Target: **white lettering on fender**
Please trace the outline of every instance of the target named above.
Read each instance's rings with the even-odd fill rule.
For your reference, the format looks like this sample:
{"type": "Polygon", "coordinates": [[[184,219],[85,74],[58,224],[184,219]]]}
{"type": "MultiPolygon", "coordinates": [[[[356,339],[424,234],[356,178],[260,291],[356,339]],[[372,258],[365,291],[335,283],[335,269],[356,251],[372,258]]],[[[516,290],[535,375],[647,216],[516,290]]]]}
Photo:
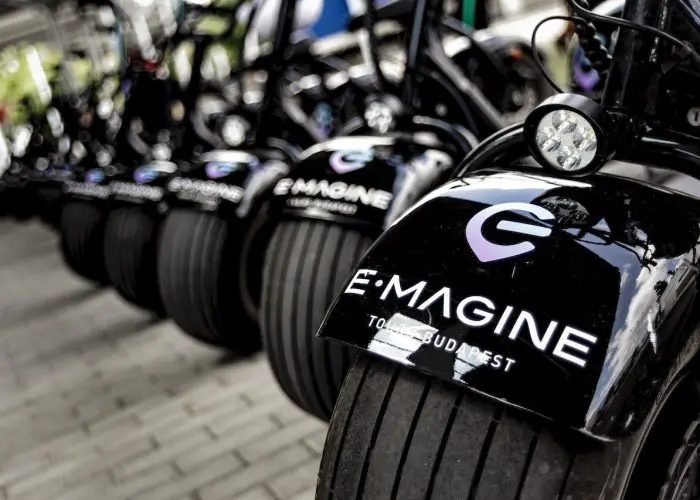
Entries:
{"type": "Polygon", "coordinates": [[[345,291],[345,293],[364,295],[365,291],[357,288],[353,288],[354,285],[364,285],[369,283],[369,279],[360,278],[360,276],[374,275],[378,272],[374,270],[363,269],[359,269],[356,273],[350,282],[348,286],[345,291]]]}
{"type": "MultiPolygon", "coordinates": [[[[451,289],[444,287],[420,301],[426,289],[431,290],[426,281],[421,281],[409,286],[403,285],[400,275],[393,275],[385,285],[382,280],[376,280],[373,287],[368,287],[371,280],[365,278],[377,274],[377,270],[367,269],[359,269],[354,275],[344,293],[363,295],[370,290],[382,287],[378,299],[382,301],[391,300],[395,302],[403,300],[407,307],[430,311],[450,320],[453,313],[461,323],[468,327],[481,329],[514,342],[526,342],[536,349],[580,368],[586,368],[591,347],[598,342],[598,337],[568,325],[562,325],[559,321],[538,322],[532,312],[509,305],[500,307],[486,296],[471,296],[458,300],[449,300],[454,295],[451,289]]],[[[378,321],[376,316],[372,316],[375,326],[378,321]]]]}
{"type": "Polygon", "coordinates": [[[598,339],[594,336],[566,325],[554,349],[553,354],[558,357],[562,358],[583,368],[586,364],[585,360],[564,351],[566,347],[578,351],[586,356],[590,350],[590,346],[573,340],[570,337],[576,337],[587,342],[591,345],[595,344],[598,339]]]}
{"type": "Polygon", "coordinates": [[[238,186],[217,182],[210,180],[205,181],[180,177],[175,177],[169,181],[167,188],[170,192],[177,193],[188,193],[200,195],[207,198],[220,198],[235,203],[239,203],[243,196],[243,189],[238,186]]]}
{"type": "Polygon", "coordinates": [[[387,211],[394,195],[389,192],[343,182],[329,182],[328,180],[300,179],[283,178],[277,181],[272,193],[277,196],[284,196],[288,195],[295,196],[319,197],[359,204],[387,211]]]}
{"type": "Polygon", "coordinates": [[[119,181],[115,181],[109,184],[112,195],[120,195],[140,199],[147,199],[153,201],[158,201],[162,199],[163,195],[163,189],[159,187],[129,183],[119,181]]]}
{"type": "Polygon", "coordinates": [[[64,189],[66,193],[106,199],[109,197],[110,192],[110,188],[104,185],[83,183],[72,181],[67,181],[64,185],[64,189]]]}

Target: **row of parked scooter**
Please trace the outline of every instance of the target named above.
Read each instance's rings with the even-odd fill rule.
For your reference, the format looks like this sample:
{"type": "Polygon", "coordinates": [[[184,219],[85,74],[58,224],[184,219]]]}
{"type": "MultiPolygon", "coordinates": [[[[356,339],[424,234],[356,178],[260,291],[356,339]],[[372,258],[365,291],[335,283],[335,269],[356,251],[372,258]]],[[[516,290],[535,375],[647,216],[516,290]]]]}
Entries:
{"type": "MultiPolygon", "coordinates": [[[[584,1],[571,1],[581,47],[574,59],[574,81],[581,93],[552,95],[557,86],[541,73],[543,56],[531,44],[509,37],[483,36],[443,13],[443,0],[399,0],[377,7],[368,0],[365,14],[348,22],[360,43],[351,53],[323,53],[316,41],[293,36],[297,0],[280,0],[279,20],[268,47],[251,60],[243,58],[225,82],[213,83],[201,77],[207,49],[233,32],[240,8],[186,4],[176,35],[157,42],[156,58],[131,53],[111,96],[92,88],[77,99],[57,101],[31,126],[24,149],[12,146],[11,166],[3,176],[3,202],[8,211],[30,208],[59,230],[64,260],[75,273],[99,285],[112,287],[128,302],[174,322],[188,337],[243,356],[263,349],[282,390],[303,410],[331,423],[319,477],[318,498],[498,498],[647,498],[642,482],[671,467],[660,499],[678,500],[687,448],[696,443],[697,416],[683,414],[679,449],[662,450],[660,441],[626,440],[632,433],[657,431],[649,417],[672,398],[648,399],[663,387],[685,387],[651,375],[676,376],[697,339],[693,329],[665,353],[680,356],[676,365],[640,352],[662,352],[657,335],[672,317],[667,291],[690,289],[679,281],[695,265],[698,234],[685,202],[663,190],[606,176],[590,177],[613,157],[661,167],[672,154],[680,164],[697,162],[698,155],[677,153],[689,145],[691,113],[671,116],[664,105],[650,112],[647,99],[664,77],[675,86],[665,93],[682,109],[687,87],[673,69],[696,52],[661,34],[665,18],[654,1],[607,2],[593,14],[584,1]],[[162,57],[184,40],[194,43],[189,83],[183,88],[166,71],[162,57]],[[657,22],[654,34],[686,55],[657,68],[658,49],[635,30],[624,34],[641,19],[657,22]],[[603,330],[620,316],[628,339],[650,327],[649,342],[626,350],[615,334],[603,330]],[[208,13],[230,20],[221,36],[197,31],[197,22],[208,13]],[[389,20],[401,26],[394,39],[379,41],[375,27],[389,20]],[[636,300],[648,300],[649,316],[642,320],[628,315],[636,300]],[[112,105],[118,92],[126,96],[123,112],[112,105]],[[628,110],[645,109],[655,117],[649,121],[628,110]],[[661,228],[660,213],[668,216],[674,230],[661,228]],[[642,459],[657,452],[661,469],[642,459]],[[663,266],[663,281],[653,281],[655,266],[663,266]],[[648,72],[660,78],[636,88],[648,72]],[[609,22],[600,32],[589,19],[609,22]],[[659,138],[641,138],[666,126],[659,138]],[[469,386],[486,399],[455,388],[469,386]],[[637,288],[624,288],[627,275],[637,288]]],[[[259,10],[256,2],[250,6],[246,33],[259,10]]]]}
{"type": "MultiPolygon", "coordinates": [[[[441,13],[441,1],[393,2],[351,21],[350,29],[365,34],[362,50],[366,60],[354,67],[349,61],[357,53],[317,56],[312,40],[291,40],[296,0],[283,0],[271,47],[262,55],[235,68],[227,81],[215,83],[201,76],[208,48],[231,35],[241,5],[222,7],[187,4],[176,34],[157,42],[158,59],[148,59],[132,51],[116,85],[109,74],[76,98],[54,97],[47,113],[35,117],[14,136],[12,167],[4,175],[5,203],[20,211],[32,209],[58,229],[65,262],[77,274],[97,284],[113,287],[127,302],[174,321],[187,335],[213,346],[245,355],[265,347],[274,371],[286,393],[303,408],[319,418],[328,419],[352,356],[347,348],[322,342],[313,336],[333,298],[371,242],[420,197],[447,179],[457,163],[480,141],[530,109],[551,92],[536,67],[532,47],[522,41],[497,37],[478,42],[473,31],[441,13]],[[184,40],[193,43],[190,78],[185,88],[167,73],[162,58],[184,40]],[[374,24],[387,20],[401,23],[406,55],[393,48],[394,65],[374,35],[374,24]],[[229,20],[229,27],[216,36],[197,31],[198,22],[209,13],[229,20]],[[123,111],[114,106],[118,92],[125,95],[123,111]],[[174,118],[173,102],[181,103],[181,119],[174,118]],[[263,70],[267,79],[254,78],[263,70]]],[[[247,28],[257,13],[253,4],[247,28]]]]}

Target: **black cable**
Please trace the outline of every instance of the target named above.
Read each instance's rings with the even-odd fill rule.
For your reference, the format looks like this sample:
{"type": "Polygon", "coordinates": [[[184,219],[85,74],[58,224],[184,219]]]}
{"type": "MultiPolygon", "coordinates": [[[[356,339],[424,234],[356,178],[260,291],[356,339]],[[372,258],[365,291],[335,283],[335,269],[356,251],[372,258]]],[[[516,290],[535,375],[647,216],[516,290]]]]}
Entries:
{"type": "Polygon", "coordinates": [[[700,54],[698,54],[690,43],[681,40],[655,27],[644,25],[613,17],[600,15],[584,7],[576,0],[567,0],[574,10],[576,10],[579,16],[584,16],[590,19],[620,27],[634,30],[639,32],[652,34],[663,39],[681,49],[683,57],[691,57],[696,63],[700,64],[700,54]]]}
{"type": "MultiPolygon", "coordinates": [[[[575,0],[567,0],[578,14],[600,22],[607,23],[622,28],[626,28],[638,31],[644,33],[649,33],[665,40],[680,49],[682,58],[691,57],[696,64],[700,64],[700,54],[698,54],[690,43],[681,40],[657,28],[635,23],[625,20],[597,14],[590,10],[585,8],[575,0]]],[[[533,48],[533,57],[543,76],[548,83],[556,92],[561,93],[565,92],[554,81],[548,73],[536,49],[536,36],[539,29],[547,22],[554,20],[563,20],[586,25],[589,23],[584,18],[576,16],[550,16],[543,19],[535,26],[531,39],[531,45],[533,48]]]]}
{"type": "Polygon", "coordinates": [[[542,75],[550,86],[558,93],[564,93],[564,91],[550,76],[539,55],[539,51],[537,50],[536,39],[538,30],[547,22],[554,20],[561,20],[575,22],[581,22],[585,23],[585,20],[572,16],[551,16],[541,20],[535,27],[533,30],[531,38],[531,44],[533,55],[535,62],[539,68],[542,75]]]}

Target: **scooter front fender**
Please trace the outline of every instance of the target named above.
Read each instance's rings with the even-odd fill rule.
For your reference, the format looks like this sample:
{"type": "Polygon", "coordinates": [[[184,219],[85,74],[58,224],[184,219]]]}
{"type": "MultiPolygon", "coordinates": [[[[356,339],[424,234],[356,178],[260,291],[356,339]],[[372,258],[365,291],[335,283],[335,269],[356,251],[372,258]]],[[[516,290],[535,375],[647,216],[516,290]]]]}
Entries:
{"type": "Polygon", "coordinates": [[[219,211],[241,219],[247,219],[254,214],[257,208],[269,198],[274,183],[285,175],[289,170],[289,164],[279,152],[261,151],[235,151],[217,150],[202,155],[195,166],[187,173],[180,172],[167,181],[167,200],[171,206],[193,206],[206,211],[219,211]]]}
{"type": "Polygon", "coordinates": [[[73,179],[65,181],[62,186],[63,194],[69,199],[75,198],[86,200],[100,200],[104,202],[109,199],[110,195],[109,180],[105,174],[104,170],[100,168],[93,168],[85,171],[84,173],[76,174],[73,179]]]}
{"type": "Polygon", "coordinates": [[[160,213],[167,211],[167,205],[164,200],[165,196],[165,183],[178,171],[175,163],[168,161],[154,161],[137,168],[137,169],[113,176],[108,185],[110,193],[110,201],[117,204],[134,205],[132,204],[144,205],[148,208],[160,213]]]}
{"type": "Polygon", "coordinates": [[[700,344],[697,317],[698,262],[700,202],[670,191],[600,173],[587,181],[573,181],[527,172],[485,170],[454,180],[426,196],[398,220],[370,248],[331,307],[320,330],[320,337],[341,341],[571,427],[601,440],[617,439],[638,430],[657,398],[691,365],[700,344]]]}
{"type": "Polygon", "coordinates": [[[447,179],[454,160],[435,142],[409,138],[366,136],[354,136],[333,139],[312,147],[303,153],[300,159],[286,176],[277,181],[272,192],[272,206],[286,217],[325,220],[347,225],[368,227],[370,232],[379,233],[430,189],[447,179]]]}

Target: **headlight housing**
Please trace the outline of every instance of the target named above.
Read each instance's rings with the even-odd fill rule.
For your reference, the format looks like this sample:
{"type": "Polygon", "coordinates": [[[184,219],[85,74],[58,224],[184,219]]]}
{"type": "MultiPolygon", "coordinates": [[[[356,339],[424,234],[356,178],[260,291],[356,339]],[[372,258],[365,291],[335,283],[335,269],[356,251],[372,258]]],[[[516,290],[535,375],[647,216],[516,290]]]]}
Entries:
{"type": "Polygon", "coordinates": [[[611,157],[613,152],[607,139],[608,121],[604,108],[596,102],[584,96],[573,94],[558,94],[547,99],[528,115],[524,125],[525,141],[533,157],[544,167],[562,174],[577,177],[591,174],[600,169],[611,157]]]}

